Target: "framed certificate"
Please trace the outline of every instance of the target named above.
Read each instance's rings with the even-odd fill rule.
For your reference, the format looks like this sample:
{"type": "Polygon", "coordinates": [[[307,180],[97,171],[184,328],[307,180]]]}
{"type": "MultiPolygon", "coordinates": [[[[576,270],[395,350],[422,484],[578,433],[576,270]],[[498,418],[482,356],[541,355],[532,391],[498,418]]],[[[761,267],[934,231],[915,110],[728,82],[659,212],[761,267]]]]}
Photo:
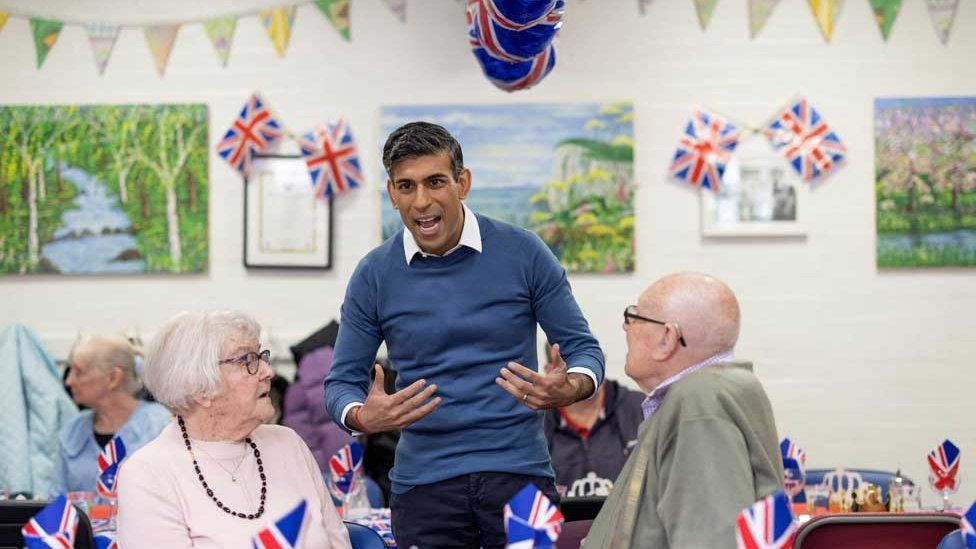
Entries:
{"type": "Polygon", "coordinates": [[[304,159],[297,155],[258,155],[253,160],[250,175],[245,181],[244,220],[244,266],[250,268],[277,268],[330,269],[332,259],[332,202],[315,196],[304,159]]]}

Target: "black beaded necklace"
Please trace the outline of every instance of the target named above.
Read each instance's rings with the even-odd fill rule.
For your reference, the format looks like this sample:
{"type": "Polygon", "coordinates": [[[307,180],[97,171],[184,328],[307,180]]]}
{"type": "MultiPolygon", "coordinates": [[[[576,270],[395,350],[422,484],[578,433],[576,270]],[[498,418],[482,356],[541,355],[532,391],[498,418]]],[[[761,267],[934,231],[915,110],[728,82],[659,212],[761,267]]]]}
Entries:
{"type": "Polygon", "coordinates": [[[260,499],[258,511],[252,514],[247,514],[239,512],[235,512],[225,505],[215,496],[213,491],[208,485],[201,471],[194,454],[188,434],[186,430],[184,421],[181,416],[177,416],[184,442],[192,460],[193,465],[198,478],[207,494],[216,504],[221,509],[227,513],[234,516],[250,520],[256,519],[262,516],[264,512],[267,490],[267,484],[262,461],[260,457],[260,453],[254,441],[249,437],[245,438],[245,443],[250,445],[255,456],[261,481],[260,499]]]}

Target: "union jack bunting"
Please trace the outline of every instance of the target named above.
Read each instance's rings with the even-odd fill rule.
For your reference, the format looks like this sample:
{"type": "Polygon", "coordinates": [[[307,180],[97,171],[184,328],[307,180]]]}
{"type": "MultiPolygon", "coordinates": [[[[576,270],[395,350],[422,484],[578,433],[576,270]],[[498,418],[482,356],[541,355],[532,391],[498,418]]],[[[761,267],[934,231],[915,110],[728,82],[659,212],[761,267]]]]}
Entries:
{"type": "Polygon", "coordinates": [[[668,171],[672,176],[692,184],[718,192],[727,165],[742,135],[742,130],[723,118],[700,109],[696,109],[686,127],[668,171]]]}
{"type": "Polygon", "coordinates": [[[22,527],[21,532],[27,547],[31,549],[52,548],[71,549],[73,546],[79,520],[77,511],[64,495],[60,495],[36,514],[22,527]]]}
{"type": "Polygon", "coordinates": [[[298,546],[298,539],[305,516],[306,506],[306,500],[302,499],[295,508],[269,526],[261,530],[252,537],[253,549],[293,549],[298,546]]]}
{"type": "Polygon", "coordinates": [[[783,458],[792,458],[796,460],[802,468],[805,466],[806,456],[805,451],[798,446],[797,446],[795,442],[788,438],[784,438],[780,444],[781,453],[783,458]]]}
{"type": "Polygon", "coordinates": [[[929,481],[935,491],[955,492],[957,488],[957,477],[960,461],[960,450],[950,440],[946,440],[928,454],[927,459],[930,470],[929,481]]]}
{"type": "Polygon", "coordinates": [[[738,549],[787,549],[791,547],[796,530],[796,524],[790,508],[789,500],[784,492],[778,491],[747,508],[739,514],[736,520],[736,540],[738,549]]]}
{"type": "Polygon", "coordinates": [[[363,448],[357,441],[352,441],[332,456],[329,461],[329,467],[332,478],[337,488],[344,494],[348,494],[351,488],[355,474],[361,471],[363,455],[363,448]]]}
{"type": "Polygon", "coordinates": [[[545,548],[552,547],[560,534],[564,518],[560,510],[547,498],[545,494],[532,484],[528,484],[513,497],[505,506],[503,512],[503,517],[507,535],[507,549],[520,549],[545,548]]]}
{"type": "Polygon", "coordinates": [[[244,175],[248,175],[253,156],[267,149],[269,145],[283,135],[283,128],[272,115],[269,109],[258,95],[254,92],[245,104],[240,113],[217,146],[218,153],[223,158],[235,169],[244,175]]]}
{"type": "Polygon", "coordinates": [[[564,4],[562,0],[546,3],[549,9],[544,12],[536,11],[528,17],[537,17],[521,23],[517,20],[506,16],[507,10],[503,4],[510,3],[503,0],[469,0],[468,9],[469,33],[478,39],[488,55],[499,60],[514,63],[531,60],[545,51],[560,28],[564,11],[564,4]]]}
{"type": "Polygon", "coordinates": [[[355,141],[347,123],[341,116],[336,123],[317,127],[314,132],[308,133],[298,140],[317,196],[327,198],[341,194],[364,183],[364,178],[359,163],[355,141]]]}
{"type": "Polygon", "coordinates": [[[116,533],[113,531],[103,531],[94,536],[93,540],[95,545],[95,549],[119,549],[116,537],[116,533]]]}
{"type": "Polygon", "coordinates": [[[121,462],[126,456],[126,449],[122,440],[119,436],[115,436],[103,449],[98,458],[98,465],[99,475],[97,479],[97,490],[98,494],[105,498],[116,498],[116,483],[118,468],[121,462]]]}
{"type": "Polygon", "coordinates": [[[840,139],[816,110],[808,102],[805,98],[801,98],[777,116],[766,129],[765,133],[775,149],[780,151],[804,181],[809,182],[831,171],[844,157],[846,149],[840,139]]]}
{"type": "Polygon", "coordinates": [[[976,549],[976,503],[974,503],[962,517],[960,523],[960,530],[967,547],[970,549],[976,549]]]}

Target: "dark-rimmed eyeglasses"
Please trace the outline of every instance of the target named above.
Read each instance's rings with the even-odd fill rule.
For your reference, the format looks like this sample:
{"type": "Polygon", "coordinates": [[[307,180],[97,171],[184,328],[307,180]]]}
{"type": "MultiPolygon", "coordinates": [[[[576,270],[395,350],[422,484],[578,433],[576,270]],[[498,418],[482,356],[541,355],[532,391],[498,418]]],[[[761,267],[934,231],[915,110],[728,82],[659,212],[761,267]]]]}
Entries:
{"type": "Polygon", "coordinates": [[[637,314],[635,305],[631,305],[626,307],[623,313],[624,324],[629,325],[634,320],[640,320],[664,326],[673,326],[677,334],[679,343],[683,347],[687,347],[687,345],[681,331],[680,325],[674,322],[670,323],[654,319],[637,314]]]}
{"type": "Polygon", "coordinates": [[[243,364],[248,374],[255,375],[259,370],[261,360],[270,365],[271,350],[265,349],[258,353],[254,352],[249,352],[243,355],[236,357],[221,360],[217,363],[221,365],[231,363],[236,363],[243,364]]]}

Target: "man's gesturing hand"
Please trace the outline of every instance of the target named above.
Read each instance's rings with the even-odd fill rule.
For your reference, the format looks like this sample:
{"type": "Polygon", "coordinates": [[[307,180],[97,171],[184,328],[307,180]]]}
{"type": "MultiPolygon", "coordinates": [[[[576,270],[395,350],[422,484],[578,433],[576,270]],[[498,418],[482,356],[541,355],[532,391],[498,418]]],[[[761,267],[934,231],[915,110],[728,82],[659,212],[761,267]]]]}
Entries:
{"type": "Polygon", "coordinates": [[[500,372],[501,377],[496,378],[496,383],[530,409],[544,409],[567,406],[588,396],[594,389],[592,379],[584,373],[567,373],[567,366],[558,353],[558,343],[553,348],[553,355],[560,358],[547,369],[546,374],[541,374],[514,362],[509,362],[507,368],[503,368],[500,372]]]}
{"type": "Polygon", "coordinates": [[[440,397],[431,398],[437,388],[436,384],[425,387],[426,381],[422,379],[391,395],[386,394],[384,387],[385,377],[381,366],[376,363],[374,379],[364,405],[358,409],[354,408],[350,413],[354,421],[350,422],[347,415],[346,423],[354,429],[366,433],[399,430],[415,422],[431,413],[441,401],[440,397]]]}

